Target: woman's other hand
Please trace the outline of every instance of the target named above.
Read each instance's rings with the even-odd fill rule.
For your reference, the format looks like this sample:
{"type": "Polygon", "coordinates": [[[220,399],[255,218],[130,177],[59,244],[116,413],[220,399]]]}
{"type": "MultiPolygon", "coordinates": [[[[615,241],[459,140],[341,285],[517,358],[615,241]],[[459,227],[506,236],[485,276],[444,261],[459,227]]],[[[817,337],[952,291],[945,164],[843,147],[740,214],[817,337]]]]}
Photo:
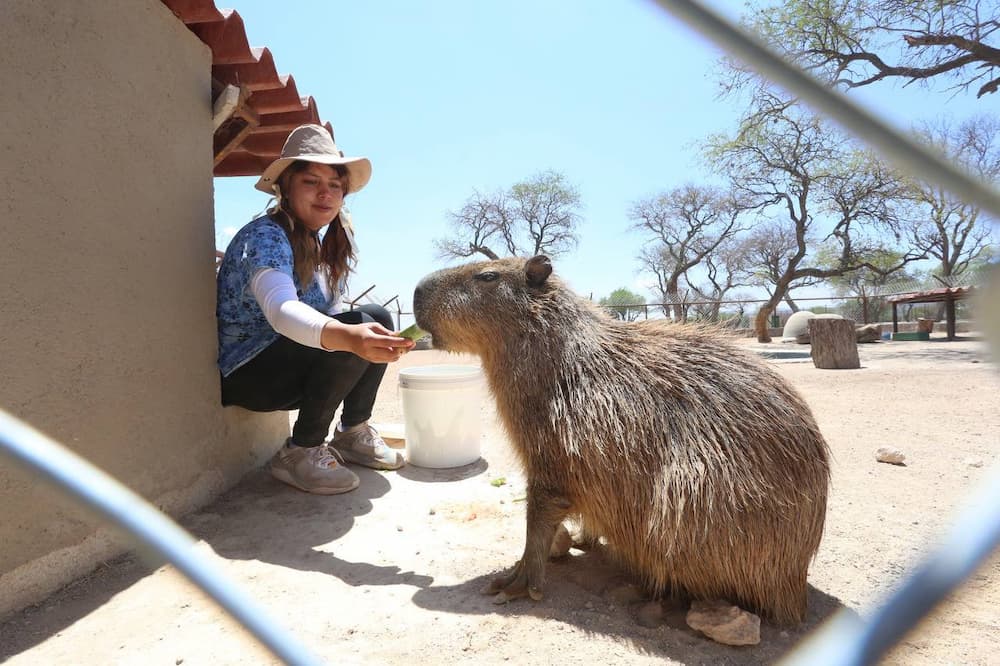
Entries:
{"type": "Polygon", "coordinates": [[[325,349],[335,351],[348,351],[370,362],[377,363],[388,363],[398,361],[403,354],[415,346],[415,342],[406,338],[399,337],[376,322],[352,325],[332,320],[323,327],[321,343],[325,349]]]}

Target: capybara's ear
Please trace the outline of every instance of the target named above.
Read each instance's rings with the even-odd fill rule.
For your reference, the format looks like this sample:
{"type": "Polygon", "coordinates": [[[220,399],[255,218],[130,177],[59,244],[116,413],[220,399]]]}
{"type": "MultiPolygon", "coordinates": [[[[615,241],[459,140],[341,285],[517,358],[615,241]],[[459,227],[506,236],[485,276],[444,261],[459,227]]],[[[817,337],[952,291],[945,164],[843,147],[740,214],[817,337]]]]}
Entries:
{"type": "Polygon", "coordinates": [[[542,285],[553,271],[550,259],[544,255],[537,255],[528,260],[525,267],[527,282],[530,287],[538,287],[542,285]]]}

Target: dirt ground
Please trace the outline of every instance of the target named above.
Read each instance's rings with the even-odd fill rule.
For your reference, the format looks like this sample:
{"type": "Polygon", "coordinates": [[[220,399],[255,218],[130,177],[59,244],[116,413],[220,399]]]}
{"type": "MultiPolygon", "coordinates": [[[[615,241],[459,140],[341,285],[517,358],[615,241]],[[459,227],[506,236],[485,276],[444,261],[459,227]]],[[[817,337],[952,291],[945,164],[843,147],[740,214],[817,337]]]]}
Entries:
{"type": "MultiPolygon", "coordinates": [[[[198,546],[298,640],[327,663],[400,665],[413,663],[644,664],[772,664],[837,610],[866,616],[944,534],[972,489],[996,471],[1000,449],[1000,372],[981,341],[883,342],[861,346],[861,370],[816,370],[807,358],[776,358],[773,365],[806,397],[834,453],[832,483],[825,537],[810,572],[809,616],[804,625],[789,629],[763,623],[759,646],[727,648],[685,626],[685,608],[668,606],[658,627],[641,627],[636,616],[646,602],[618,596],[629,582],[596,551],[577,551],[549,565],[544,599],[496,606],[479,589],[520,557],[524,536],[524,481],[489,405],[485,405],[481,461],[448,471],[407,467],[396,473],[360,469],[361,488],[345,495],[324,497],[297,492],[257,470],[216,502],[179,522],[199,540],[198,546]],[[880,446],[896,446],[906,454],[906,466],[877,463],[874,452],[880,446]]],[[[153,567],[130,555],[106,564],[92,575],[0,625],[0,659],[12,664],[270,664],[278,661],[168,566],[153,567]]],[[[1000,560],[995,558],[888,656],[892,664],[996,664],[1000,648],[1000,560]]],[[[397,366],[386,376],[373,422],[403,422],[396,378],[397,366]]],[[[431,351],[410,352],[398,366],[476,361],[431,351]]],[[[785,355],[808,353],[808,347],[776,343],[764,347],[746,340],[741,344],[785,355]]]]}

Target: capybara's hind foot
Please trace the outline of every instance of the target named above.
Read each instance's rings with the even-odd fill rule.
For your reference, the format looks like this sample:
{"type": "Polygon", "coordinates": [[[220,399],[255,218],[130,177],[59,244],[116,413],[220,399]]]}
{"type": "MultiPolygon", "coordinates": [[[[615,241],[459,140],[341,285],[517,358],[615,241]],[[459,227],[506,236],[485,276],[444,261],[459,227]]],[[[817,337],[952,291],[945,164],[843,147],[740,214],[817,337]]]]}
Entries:
{"type": "Polygon", "coordinates": [[[541,600],[543,595],[538,585],[533,584],[531,577],[523,564],[523,560],[519,560],[515,565],[511,573],[493,580],[481,591],[485,594],[494,594],[493,604],[504,604],[512,600],[527,596],[536,601],[541,600]]]}

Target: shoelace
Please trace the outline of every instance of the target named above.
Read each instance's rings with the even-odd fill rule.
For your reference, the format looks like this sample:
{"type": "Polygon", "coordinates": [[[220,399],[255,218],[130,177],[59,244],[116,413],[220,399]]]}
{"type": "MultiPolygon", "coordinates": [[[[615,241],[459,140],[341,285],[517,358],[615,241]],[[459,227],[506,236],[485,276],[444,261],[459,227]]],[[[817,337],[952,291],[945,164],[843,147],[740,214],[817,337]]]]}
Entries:
{"type": "MultiPolygon", "coordinates": [[[[356,442],[363,446],[370,446],[374,455],[377,456],[383,455],[388,448],[388,446],[381,437],[373,426],[366,424],[365,429],[356,432],[356,442]]],[[[357,447],[353,449],[357,452],[357,447]]]]}
{"type": "Polygon", "coordinates": [[[376,456],[381,455],[384,453],[388,446],[377,432],[372,426],[368,425],[367,428],[373,450],[376,456]]]}
{"type": "Polygon", "coordinates": [[[334,449],[325,445],[323,445],[315,448],[319,450],[313,455],[315,465],[328,468],[337,466],[339,464],[346,464],[340,453],[334,449]]]}

